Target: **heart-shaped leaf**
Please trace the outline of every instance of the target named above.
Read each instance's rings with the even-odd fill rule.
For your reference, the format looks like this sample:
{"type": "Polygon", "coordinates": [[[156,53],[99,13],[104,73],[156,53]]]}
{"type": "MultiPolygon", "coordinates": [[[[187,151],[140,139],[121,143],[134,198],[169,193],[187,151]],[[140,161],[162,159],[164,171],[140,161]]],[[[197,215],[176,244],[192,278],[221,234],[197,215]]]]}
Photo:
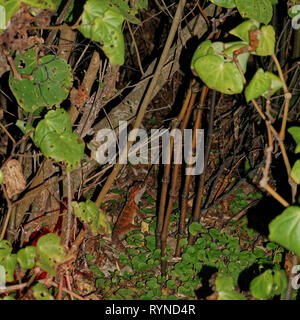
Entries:
{"type": "Polygon", "coordinates": [[[245,95],[247,102],[248,102],[260,96],[265,92],[269,90],[271,86],[271,79],[266,75],[262,68],[259,68],[249,83],[245,90],[245,95]]]}
{"type": "Polygon", "coordinates": [[[273,274],[272,270],[266,270],[265,272],[258,276],[253,279],[250,284],[250,289],[251,293],[255,298],[260,299],[268,299],[274,295],[273,290],[273,274]]]}
{"type": "Polygon", "coordinates": [[[299,153],[300,151],[300,127],[297,127],[293,126],[295,127],[290,127],[288,130],[288,131],[292,136],[296,143],[295,153],[299,153]]]}
{"type": "Polygon", "coordinates": [[[34,267],[35,263],[36,251],[36,247],[31,246],[27,246],[27,247],[20,249],[17,254],[17,259],[22,268],[26,269],[30,269],[34,267]]]}
{"type": "Polygon", "coordinates": [[[291,171],[290,175],[297,184],[300,184],[300,160],[297,160],[293,166],[291,170],[291,171]]]}
{"type": "Polygon", "coordinates": [[[270,230],[269,238],[270,240],[278,243],[282,246],[289,250],[293,251],[297,256],[300,256],[300,207],[296,206],[291,206],[284,210],[282,214],[276,217],[269,225],[269,232],[270,230]]]}
{"type": "Polygon", "coordinates": [[[55,274],[57,263],[62,262],[66,258],[66,254],[64,248],[60,244],[60,237],[52,233],[48,233],[40,238],[37,242],[36,251],[38,260],[37,263],[38,266],[49,273],[53,276],[55,276],[55,274]]]}
{"type": "Polygon", "coordinates": [[[229,32],[231,34],[236,36],[245,41],[249,44],[250,42],[249,36],[249,32],[255,30],[259,28],[260,24],[256,20],[250,19],[243,22],[229,32]]]}
{"type": "Polygon", "coordinates": [[[83,158],[85,145],[81,138],[72,132],[71,122],[70,117],[64,109],[61,108],[56,110],[51,110],[46,114],[45,118],[38,123],[34,137],[45,156],[50,157],[57,161],[62,161],[66,162],[68,171],[74,169],[83,158]]]}
{"type": "Polygon", "coordinates": [[[13,71],[10,73],[9,82],[10,87],[19,104],[25,111],[32,112],[41,107],[52,107],[53,105],[61,103],[67,96],[72,85],[72,78],[71,69],[64,59],[53,55],[48,55],[41,58],[37,61],[35,51],[31,49],[23,53],[18,54],[14,62],[16,69],[20,75],[27,76],[20,80],[14,77],[13,71]]]}
{"type": "Polygon", "coordinates": [[[243,92],[243,78],[240,72],[235,64],[230,62],[225,62],[223,58],[219,56],[215,55],[208,55],[199,58],[194,64],[194,68],[201,79],[209,88],[228,94],[235,94],[243,92]]]}
{"type": "Polygon", "coordinates": [[[257,21],[261,23],[268,24],[271,20],[273,12],[271,0],[235,0],[235,2],[239,12],[243,18],[255,19],[257,21]]]}
{"type": "Polygon", "coordinates": [[[266,56],[274,54],[275,46],[275,32],[273,27],[269,25],[267,26],[263,26],[259,35],[258,36],[259,43],[257,48],[255,52],[256,55],[262,56],[266,56]]]}
{"type": "Polygon", "coordinates": [[[210,0],[212,3],[221,7],[228,8],[234,8],[236,7],[235,0],[210,0]]]}
{"type": "Polygon", "coordinates": [[[125,9],[116,5],[113,1],[105,0],[101,1],[95,0],[88,0],[85,4],[83,13],[81,26],[79,29],[84,36],[94,41],[97,41],[103,44],[103,51],[108,57],[112,65],[122,65],[124,61],[125,48],[122,30],[122,26],[124,19],[129,17],[124,17],[125,9]]]}

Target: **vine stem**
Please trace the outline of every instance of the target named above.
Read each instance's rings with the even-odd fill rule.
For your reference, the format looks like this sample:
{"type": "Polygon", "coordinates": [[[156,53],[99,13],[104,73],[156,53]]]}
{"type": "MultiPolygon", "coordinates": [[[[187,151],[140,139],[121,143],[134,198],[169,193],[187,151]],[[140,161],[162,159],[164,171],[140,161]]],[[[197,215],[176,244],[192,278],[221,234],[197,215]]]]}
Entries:
{"type": "MultiPolygon", "coordinates": [[[[140,127],[147,108],[151,100],[154,91],[156,86],[163,67],[165,63],[168,58],[168,54],[175,36],[177,32],[178,27],[181,21],[182,15],[186,0],[180,0],[176,11],[168,37],[161,56],[155,72],[148,89],[142,102],[140,106],[134,126],[134,130],[140,127]]],[[[99,207],[108,191],[115,180],[118,174],[123,166],[124,165],[120,163],[116,163],[113,170],[107,180],[100,192],[97,198],[95,204],[99,207]]],[[[127,155],[127,153],[136,138],[136,134],[134,134],[131,141],[129,141],[126,149],[125,147],[120,156],[123,161],[127,155]]],[[[133,131],[137,133],[137,130],[133,131]]]]}

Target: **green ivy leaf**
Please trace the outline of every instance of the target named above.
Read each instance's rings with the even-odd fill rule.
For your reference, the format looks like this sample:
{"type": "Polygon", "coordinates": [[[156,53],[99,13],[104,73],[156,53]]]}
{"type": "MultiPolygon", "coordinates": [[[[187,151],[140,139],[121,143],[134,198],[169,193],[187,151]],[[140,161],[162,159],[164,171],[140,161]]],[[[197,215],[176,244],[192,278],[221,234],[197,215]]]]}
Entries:
{"type": "Polygon", "coordinates": [[[238,37],[249,44],[250,42],[249,36],[249,32],[255,30],[259,28],[260,24],[256,20],[250,19],[243,22],[229,32],[231,34],[237,37],[238,37]]]}
{"type": "Polygon", "coordinates": [[[273,288],[273,275],[272,270],[266,270],[265,272],[258,276],[253,279],[250,284],[250,289],[251,293],[255,298],[260,299],[268,299],[274,295],[273,288]]]}
{"type": "Polygon", "coordinates": [[[245,95],[247,102],[252,101],[250,100],[255,99],[260,96],[266,97],[271,96],[278,90],[283,86],[283,84],[279,77],[269,72],[264,72],[263,69],[259,68],[249,83],[246,89],[245,90],[245,95]]]}
{"type": "Polygon", "coordinates": [[[255,99],[260,96],[265,92],[268,91],[271,86],[271,80],[268,76],[264,71],[263,69],[259,68],[249,83],[245,90],[245,97],[247,102],[252,101],[250,100],[255,99]]]}
{"type": "Polygon", "coordinates": [[[67,165],[67,170],[71,170],[83,159],[85,144],[81,138],[72,132],[71,122],[70,117],[64,109],[61,108],[56,110],[51,110],[46,114],[45,118],[38,123],[35,133],[35,138],[44,155],[52,158],[57,161],[64,161],[67,165]]]}
{"type": "Polygon", "coordinates": [[[36,61],[36,55],[34,50],[31,49],[23,53],[19,53],[14,60],[15,67],[19,74],[29,76],[20,80],[14,77],[13,71],[10,73],[9,80],[9,85],[20,106],[26,111],[31,112],[41,107],[51,107],[56,104],[60,104],[69,94],[69,90],[72,86],[72,78],[71,67],[67,64],[65,60],[57,56],[49,55],[43,57],[36,61]],[[32,77],[32,80],[31,80],[27,77],[32,77]]]}
{"type": "Polygon", "coordinates": [[[254,19],[261,23],[268,24],[271,20],[273,14],[273,10],[271,1],[269,0],[235,0],[236,5],[240,14],[244,18],[254,19]]]}
{"type": "Polygon", "coordinates": [[[299,153],[300,151],[300,127],[297,127],[293,126],[295,127],[290,127],[287,131],[291,134],[296,143],[295,153],[299,153]]]}
{"type": "Polygon", "coordinates": [[[82,14],[82,22],[79,31],[86,37],[94,41],[97,41],[103,44],[102,49],[109,59],[112,65],[123,65],[124,61],[125,50],[124,39],[122,31],[122,25],[125,18],[119,11],[124,8],[119,9],[112,1],[106,0],[101,1],[95,0],[88,0],[84,6],[84,10],[82,14]]]}
{"type": "Polygon", "coordinates": [[[290,175],[297,184],[300,184],[300,160],[297,160],[293,166],[291,170],[291,171],[290,175]]]}
{"type": "Polygon", "coordinates": [[[261,27],[261,32],[258,36],[259,43],[257,48],[255,52],[256,55],[262,56],[266,56],[274,54],[275,46],[275,32],[274,28],[270,25],[266,26],[261,27]]]}
{"type": "Polygon", "coordinates": [[[219,273],[216,279],[216,290],[218,293],[218,300],[246,300],[246,299],[243,295],[238,292],[234,290],[234,281],[232,277],[227,274],[219,273]]]}
{"type": "Polygon", "coordinates": [[[52,233],[48,233],[40,238],[37,242],[36,250],[38,262],[37,260],[37,266],[51,274],[53,276],[55,276],[55,271],[57,263],[62,262],[66,258],[66,254],[64,249],[62,245],[60,245],[60,237],[52,233]]]}
{"type": "Polygon", "coordinates": [[[193,64],[198,75],[203,82],[210,88],[230,95],[240,93],[243,91],[243,78],[239,71],[237,67],[234,63],[224,61],[222,57],[215,55],[207,55],[200,58],[193,64]]]}
{"type": "Polygon", "coordinates": [[[289,250],[293,251],[297,256],[300,256],[300,207],[296,206],[291,206],[284,210],[282,214],[276,217],[269,225],[269,232],[270,230],[269,239],[272,241],[278,243],[282,246],[289,250]]]}
{"type": "Polygon", "coordinates": [[[236,7],[235,0],[210,0],[212,3],[221,7],[228,8],[234,8],[236,7]]]}
{"type": "Polygon", "coordinates": [[[85,201],[87,202],[72,202],[72,205],[74,209],[74,213],[82,222],[88,226],[93,234],[93,235],[97,235],[99,234],[103,235],[107,235],[111,234],[111,230],[109,222],[107,220],[104,212],[98,208],[96,204],[90,200],[85,201]]]}
{"type": "Polygon", "coordinates": [[[287,288],[288,282],[286,274],[284,270],[274,270],[273,281],[273,285],[274,295],[280,295],[285,292],[286,288],[287,288]]]}
{"type": "Polygon", "coordinates": [[[54,300],[53,296],[49,293],[49,291],[40,283],[38,283],[32,287],[33,294],[36,299],[39,300],[54,300]]]}
{"type": "Polygon", "coordinates": [[[27,246],[27,247],[20,249],[17,254],[17,259],[22,268],[26,269],[30,269],[34,267],[35,263],[36,251],[36,247],[31,246],[27,246]]]}

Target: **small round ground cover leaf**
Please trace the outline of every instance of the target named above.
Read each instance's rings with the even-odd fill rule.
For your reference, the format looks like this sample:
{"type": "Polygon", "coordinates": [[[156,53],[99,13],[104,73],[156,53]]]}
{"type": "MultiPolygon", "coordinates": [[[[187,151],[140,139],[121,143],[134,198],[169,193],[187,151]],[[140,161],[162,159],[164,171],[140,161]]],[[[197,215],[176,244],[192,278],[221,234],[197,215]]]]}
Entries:
{"type": "Polygon", "coordinates": [[[37,251],[37,266],[51,274],[53,276],[55,276],[55,268],[57,263],[62,262],[66,258],[66,254],[64,249],[60,242],[60,238],[57,234],[49,233],[38,239],[36,247],[37,251]]]}
{"type": "Polygon", "coordinates": [[[30,269],[34,267],[35,263],[36,249],[36,247],[31,246],[27,246],[27,247],[20,249],[17,254],[17,259],[22,268],[26,269],[30,269]]]}
{"type": "Polygon", "coordinates": [[[270,230],[269,238],[270,240],[279,244],[289,250],[294,252],[298,256],[300,256],[300,207],[296,206],[291,206],[284,210],[282,214],[276,217],[269,225],[269,232],[270,230]]]}
{"type": "Polygon", "coordinates": [[[70,117],[64,109],[60,108],[61,109],[51,110],[46,114],[45,118],[38,123],[35,133],[35,138],[44,155],[52,158],[57,161],[64,161],[67,165],[67,170],[71,170],[83,159],[85,144],[81,138],[72,132],[71,122],[70,117]]]}
{"type": "Polygon", "coordinates": [[[54,55],[48,55],[39,59],[36,66],[36,55],[33,49],[31,49],[23,53],[18,54],[14,61],[16,69],[21,76],[25,75],[29,77],[19,80],[15,78],[13,72],[10,73],[9,82],[10,87],[19,104],[25,111],[32,112],[38,108],[43,107],[52,107],[53,105],[61,103],[67,96],[72,85],[72,79],[71,68],[64,59],[54,55]],[[32,79],[27,78],[32,76],[32,79]]]}
{"type": "Polygon", "coordinates": [[[266,270],[265,272],[258,276],[253,279],[250,284],[250,290],[252,295],[257,299],[267,299],[273,296],[274,295],[273,288],[273,274],[272,270],[266,270]]]}
{"type": "Polygon", "coordinates": [[[210,0],[213,4],[226,8],[234,8],[236,7],[235,0],[210,0]]]}
{"type": "Polygon", "coordinates": [[[219,56],[215,55],[207,55],[199,58],[194,64],[195,70],[199,76],[202,81],[210,88],[222,92],[226,94],[237,94],[242,92],[244,87],[242,75],[235,64],[230,62],[225,62],[223,58],[219,56]]]}
{"type": "Polygon", "coordinates": [[[299,153],[300,151],[300,127],[293,126],[295,127],[290,127],[288,130],[288,131],[292,136],[296,143],[295,153],[299,153]]]}
{"type": "Polygon", "coordinates": [[[273,12],[271,0],[235,0],[235,2],[239,12],[243,18],[255,19],[257,21],[261,23],[268,24],[271,20],[273,12]]]}

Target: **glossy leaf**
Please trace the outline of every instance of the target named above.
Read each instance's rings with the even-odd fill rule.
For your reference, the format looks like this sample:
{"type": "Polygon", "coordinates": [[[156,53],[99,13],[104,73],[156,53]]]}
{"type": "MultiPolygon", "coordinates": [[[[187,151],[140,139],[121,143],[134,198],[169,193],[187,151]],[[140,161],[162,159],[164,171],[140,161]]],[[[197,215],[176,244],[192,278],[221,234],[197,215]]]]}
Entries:
{"type": "Polygon", "coordinates": [[[248,102],[260,96],[265,92],[269,90],[271,86],[271,79],[266,75],[262,68],[259,68],[249,83],[245,90],[245,95],[247,103],[248,102]]]}
{"type": "Polygon", "coordinates": [[[257,299],[268,299],[274,295],[273,288],[273,275],[272,270],[266,270],[265,272],[258,276],[253,279],[250,284],[250,290],[252,295],[257,299]]]}
{"type": "Polygon", "coordinates": [[[259,36],[258,37],[259,43],[255,53],[256,54],[260,56],[266,56],[274,54],[275,46],[275,32],[273,27],[269,25],[268,26],[264,26],[261,28],[261,32],[259,36]]]}
{"type": "Polygon", "coordinates": [[[9,82],[10,87],[19,104],[25,111],[32,112],[38,108],[43,107],[52,107],[53,105],[61,103],[67,96],[72,85],[72,80],[71,67],[67,64],[65,60],[57,56],[49,55],[43,57],[36,62],[36,55],[34,50],[31,49],[23,53],[18,54],[14,61],[16,69],[21,76],[26,75],[27,77],[20,80],[14,77],[13,71],[10,73],[9,82]],[[32,76],[32,79],[27,78],[32,76]]]}
{"type": "Polygon", "coordinates": [[[40,283],[38,283],[32,287],[32,291],[34,296],[37,300],[54,300],[53,296],[49,293],[49,291],[40,283]]]}
{"type": "Polygon", "coordinates": [[[295,127],[290,127],[287,131],[291,134],[296,143],[295,153],[299,153],[300,151],[300,127],[299,127],[293,126],[295,127]]]}
{"type": "Polygon", "coordinates": [[[72,132],[71,122],[70,117],[64,109],[61,108],[56,110],[51,110],[46,114],[45,118],[38,123],[35,133],[35,138],[44,155],[52,158],[57,161],[64,161],[67,165],[67,170],[73,170],[83,158],[85,145],[81,138],[72,132]]]}
{"type": "Polygon", "coordinates": [[[229,32],[231,34],[245,41],[249,44],[250,42],[249,36],[249,32],[255,30],[259,28],[260,24],[256,20],[250,19],[243,22],[229,32]]]}
{"type": "Polygon", "coordinates": [[[284,270],[274,270],[273,281],[273,287],[274,295],[280,295],[285,292],[286,288],[287,288],[288,282],[286,274],[284,270]]]}
{"type": "Polygon", "coordinates": [[[210,88],[228,94],[234,94],[241,93],[243,89],[243,79],[241,74],[236,65],[230,62],[225,62],[223,58],[219,56],[215,55],[208,55],[199,58],[194,64],[195,69],[201,80],[210,88]]]}
{"type": "Polygon", "coordinates": [[[297,160],[294,164],[291,170],[290,176],[291,176],[294,181],[298,184],[300,184],[300,160],[297,160]]]}
{"type": "Polygon", "coordinates": [[[49,273],[53,276],[55,276],[56,269],[57,263],[62,262],[66,258],[66,254],[64,249],[60,242],[60,237],[52,233],[48,233],[40,238],[37,242],[36,250],[38,262],[37,263],[38,266],[49,273]]]}
{"type": "Polygon", "coordinates": [[[20,249],[17,254],[17,260],[21,267],[25,269],[30,269],[34,267],[35,263],[36,251],[36,247],[31,246],[27,246],[27,247],[20,249]]]}
{"type": "Polygon", "coordinates": [[[255,19],[257,21],[261,23],[268,24],[271,20],[273,12],[271,0],[235,0],[235,2],[239,12],[243,18],[255,19]]]}
{"type": "Polygon", "coordinates": [[[248,102],[260,96],[267,98],[272,95],[282,87],[283,87],[283,84],[279,77],[269,72],[264,72],[261,68],[257,70],[257,71],[249,83],[246,89],[245,90],[245,95],[247,102],[248,102]]]}
{"type": "Polygon", "coordinates": [[[213,4],[226,8],[234,8],[236,7],[235,0],[210,0],[213,4]]]}
{"type": "Polygon", "coordinates": [[[79,29],[82,34],[86,37],[99,42],[103,45],[102,49],[109,59],[112,65],[122,65],[124,61],[125,48],[122,30],[122,25],[125,18],[131,21],[132,16],[128,13],[129,7],[124,8],[126,1],[121,5],[116,6],[116,1],[105,0],[101,1],[95,0],[88,0],[85,4],[83,13],[81,26],[79,29]]]}
{"type": "Polygon", "coordinates": [[[218,300],[246,300],[246,298],[241,294],[235,290],[234,289],[234,281],[232,277],[226,274],[219,273],[216,280],[215,285],[216,283],[216,290],[218,293],[218,300]]]}
{"type": "Polygon", "coordinates": [[[96,204],[90,200],[88,200],[85,202],[76,203],[78,202],[72,202],[72,205],[74,209],[74,213],[83,223],[88,225],[92,233],[95,235],[101,234],[102,235],[107,235],[111,234],[111,230],[110,225],[106,218],[105,214],[102,210],[98,208],[96,204]]]}
{"type": "Polygon", "coordinates": [[[270,230],[269,238],[271,241],[276,242],[287,249],[292,251],[298,256],[300,256],[300,207],[296,206],[291,206],[284,210],[282,214],[276,217],[269,225],[269,232],[270,230]]]}

